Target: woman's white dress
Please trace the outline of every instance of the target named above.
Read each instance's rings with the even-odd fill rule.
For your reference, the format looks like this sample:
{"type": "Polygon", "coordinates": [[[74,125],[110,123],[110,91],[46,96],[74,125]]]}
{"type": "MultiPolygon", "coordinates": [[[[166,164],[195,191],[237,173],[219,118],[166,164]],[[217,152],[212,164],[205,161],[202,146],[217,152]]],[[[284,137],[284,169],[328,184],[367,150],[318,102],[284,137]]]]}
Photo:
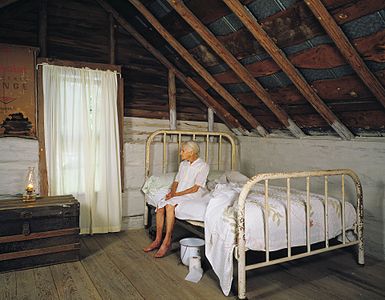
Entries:
{"type": "Polygon", "coordinates": [[[177,196],[172,198],[168,200],[165,199],[165,195],[169,192],[169,189],[163,197],[161,197],[156,205],[157,209],[166,206],[167,204],[175,206],[184,202],[198,199],[203,197],[206,192],[205,186],[207,177],[209,172],[209,165],[205,161],[199,158],[192,163],[186,160],[185,160],[180,163],[179,170],[174,180],[179,183],[176,192],[183,191],[192,187],[195,185],[201,186],[200,187],[197,192],[181,196],[177,196]]]}

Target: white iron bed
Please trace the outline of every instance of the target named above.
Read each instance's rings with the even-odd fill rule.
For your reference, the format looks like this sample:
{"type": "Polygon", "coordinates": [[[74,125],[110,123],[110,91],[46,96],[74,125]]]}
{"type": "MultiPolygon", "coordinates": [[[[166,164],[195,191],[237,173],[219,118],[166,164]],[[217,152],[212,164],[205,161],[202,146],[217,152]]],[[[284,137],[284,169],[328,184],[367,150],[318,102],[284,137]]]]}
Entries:
{"type": "MultiPolygon", "coordinates": [[[[222,244],[210,245],[206,241],[206,255],[217,256],[215,247],[228,250],[220,251],[220,255],[234,256],[238,262],[238,299],[246,299],[246,271],[266,266],[277,264],[337,249],[358,245],[358,264],[364,264],[363,226],[363,199],[361,183],[357,175],[353,171],[346,169],[281,173],[270,173],[258,174],[240,186],[232,184],[229,186],[218,184],[210,196],[213,199],[222,193],[230,199],[209,200],[207,208],[207,214],[214,212],[208,219],[206,230],[206,238],[215,241],[215,226],[229,229],[225,235],[230,239],[230,247],[225,240],[222,248],[222,244]],[[248,250],[262,250],[265,254],[264,261],[248,265],[246,263],[246,254],[248,250]],[[304,227],[299,230],[303,232],[302,241],[295,241],[296,232],[296,213],[294,209],[298,204],[302,205],[301,219],[304,227]],[[345,176],[351,178],[354,185],[355,208],[346,198],[345,176]],[[310,193],[310,183],[317,178],[323,179],[324,191],[323,195],[310,193]],[[338,199],[329,195],[329,181],[333,178],[337,178],[341,187],[338,199]],[[299,178],[303,178],[306,186],[305,191],[299,191],[291,187],[292,181],[299,178]],[[287,249],[285,257],[271,259],[271,252],[283,248],[287,249]],[[285,187],[274,187],[268,184],[275,180],[285,180],[285,187]],[[216,215],[222,209],[227,215],[230,210],[233,214],[230,218],[216,215]],[[274,205],[278,205],[281,219],[272,213],[274,205]],[[291,251],[297,246],[306,246],[305,250],[297,253],[291,251]],[[282,225],[280,233],[273,224],[283,225],[284,231],[282,237],[282,225]],[[339,243],[328,243],[339,234],[339,243]],[[274,234],[280,240],[280,244],[274,244],[274,234]],[[313,222],[324,224],[316,230],[313,222]],[[355,238],[347,237],[347,230],[353,234],[355,238]],[[253,237],[254,234],[262,236],[262,240],[253,237]],[[270,199],[276,193],[280,199],[270,199]],[[222,207],[215,206],[222,200],[222,207]],[[231,199],[230,195],[235,195],[236,199],[231,199]],[[249,223],[254,219],[259,222],[249,223]],[[315,243],[319,243],[317,247],[313,247],[315,243]]],[[[236,139],[228,133],[216,132],[165,130],[158,130],[150,135],[146,144],[146,159],[145,174],[147,180],[151,175],[152,144],[157,140],[163,143],[163,159],[161,164],[163,173],[168,171],[168,145],[173,143],[179,153],[182,140],[191,139],[205,144],[205,151],[204,158],[211,165],[209,150],[210,146],[217,151],[215,169],[227,168],[234,171],[236,164],[236,139]],[[231,153],[227,156],[222,154],[224,147],[231,153]],[[231,160],[227,164],[222,161],[223,157],[231,160]],[[222,146],[225,140],[228,147],[222,146]]],[[[179,221],[178,224],[195,233],[201,235],[202,231],[195,228],[204,228],[205,222],[193,220],[179,221]]],[[[224,267],[220,264],[210,261],[220,280],[223,292],[227,295],[232,278],[221,277],[217,271],[224,267]]],[[[148,225],[148,206],[145,202],[145,225],[148,225]]],[[[227,273],[232,272],[232,260],[230,260],[231,265],[227,266],[227,273]]]]}

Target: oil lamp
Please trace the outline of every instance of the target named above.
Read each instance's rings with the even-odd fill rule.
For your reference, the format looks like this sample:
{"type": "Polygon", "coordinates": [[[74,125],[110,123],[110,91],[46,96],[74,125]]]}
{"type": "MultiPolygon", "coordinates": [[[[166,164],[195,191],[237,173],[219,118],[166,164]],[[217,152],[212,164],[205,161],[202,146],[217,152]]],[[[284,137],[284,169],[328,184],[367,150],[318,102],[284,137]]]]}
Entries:
{"type": "Polygon", "coordinates": [[[35,201],[36,199],[36,195],[35,191],[36,187],[36,181],[35,168],[33,167],[28,167],[28,170],[26,178],[25,187],[25,191],[23,195],[23,201],[27,202],[30,201],[35,201]]]}

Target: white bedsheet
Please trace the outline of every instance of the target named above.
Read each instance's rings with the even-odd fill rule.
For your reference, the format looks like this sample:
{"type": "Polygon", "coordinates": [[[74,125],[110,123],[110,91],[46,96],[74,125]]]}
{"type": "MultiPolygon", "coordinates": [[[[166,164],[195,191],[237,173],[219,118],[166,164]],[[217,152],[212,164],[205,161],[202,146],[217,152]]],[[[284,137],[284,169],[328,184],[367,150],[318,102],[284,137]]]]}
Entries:
{"type": "MultiPolygon", "coordinates": [[[[176,173],[165,173],[167,174],[153,175],[147,179],[141,190],[146,194],[146,202],[152,206],[157,207],[157,205],[165,196],[168,192],[175,177],[176,173]]],[[[205,190],[202,197],[194,197],[189,201],[185,201],[177,206],[175,210],[175,217],[182,220],[190,220],[204,222],[206,211],[206,209],[212,195],[205,190]]],[[[246,183],[249,178],[237,171],[218,171],[214,170],[209,173],[207,180],[207,186],[209,190],[214,189],[217,184],[233,183],[241,186],[246,183]]]]}
{"type": "MultiPolygon", "coordinates": [[[[186,201],[178,204],[175,209],[175,218],[182,220],[190,220],[204,222],[206,211],[206,209],[211,197],[211,193],[207,192],[202,194],[202,197],[195,197],[191,199],[187,199],[189,195],[185,196],[186,201]]],[[[150,193],[146,195],[146,202],[152,206],[157,207],[157,205],[165,196],[170,190],[168,187],[163,187],[154,192],[150,194],[150,193]]]]}
{"type": "MultiPolygon", "coordinates": [[[[220,281],[220,285],[224,294],[228,296],[231,286],[233,271],[233,254],[236,238],[236,220],[237,200],[241,189],[235,184],[218,184],[216,188],[211,194],[211,198],[206,210],[205,221],[205,253],[220,281]]],[[[264,199],[264,186],[256,185],[255,192],[249,194],[245,208],[245,220],[246,248],[253,250],[265,250],[264,199]]],[[[286,226],[286,206],[287,196],[285,188],[269,186],[269,247],[270,251],[282,249],[287,247],[286,226]]],[[[306,245],[306,192],[291,189],[291,246],[297,246],[306,245]]],[[[324,195],[311,194],[310,222],[311,226],[310,235],[311,243],[319,242],[324,240],[324,195]]],[[[328,223],[329,239],[342,233],[341,214],[341,201],[328,197],[328,223]]],[[[352,229],[356,219],[355,208],[349,203],[345,201],[345,223],[346,229],[352,229]]]]}

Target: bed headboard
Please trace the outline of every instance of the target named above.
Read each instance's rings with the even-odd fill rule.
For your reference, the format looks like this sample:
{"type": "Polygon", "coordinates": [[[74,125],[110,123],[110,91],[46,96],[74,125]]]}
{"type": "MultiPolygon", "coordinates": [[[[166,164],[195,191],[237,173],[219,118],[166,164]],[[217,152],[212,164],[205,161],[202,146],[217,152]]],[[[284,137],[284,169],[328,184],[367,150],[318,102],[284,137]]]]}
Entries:
{"type": "MultiPolygon", "coordinates": [[[[217,145],[216,147],[210,147],[217,150],[217,155],[218,170],[221,170],[221,166],[226,166],[222,162],[224,148],[229,148],[227,147],[223,147],[223,143],[229,142],[230,148],[230,155],[225,157],[230,157],[230,169],[235,171],[236,165],[236,139],[233,135],[223,132],[194,131],[172,130],[163,129],[165,130],[158,130],[152,133],[148,138],[146,144],[145,171],[145,180],[153,173],[151,169],[151,159],[153,159],[151,152],[151,146],[155,140],[159,139],[163,144],[163,149],[162,172],[166,173],[168,169],[168,144],[177,144],[177,148],[178,166],[180,162],[180,149],[183,141],[192,140],[200,143],[204,143],[206,147],[201,147],[201,152],[202,154],[204,149],[204,155],[200,155],[207,163],[210,156],[209,150],[210,146],[217,145]]],[[[144,217],[144,225],[148,226],[148,208],[145,200],[144,217]]]]}
{"type": "Polygon", "coordinates": [[[236,138],[228,133],[222,132],[192,131],[174,130],[158,130],[152,133],[148,138],[146,144],[145,174],[146,179],[150,176],[151,170],[150,171],[151,151],[151,145],[154,141],[156,137],[160,137],[163,144],[163,156],[162,169],[163,173],[167,173],[168,161],[167,152],[169,143],[177,143],[178,147],[178,165],[180,161],[180,156],[179,154],[182,141],[189,140],[198,141],[201,143],[205,143],[204,156],[205,161],[207,162],[209,157],[209,151],[210,145],[218,144],[217,151],[218,170],[220,170],[223,154],[222,156],[223,148],[222,146],[224,141],[230,142],[230,160],[231,158],[230,166],[231,170],[235,170],[236,162],[236,138]]]}

